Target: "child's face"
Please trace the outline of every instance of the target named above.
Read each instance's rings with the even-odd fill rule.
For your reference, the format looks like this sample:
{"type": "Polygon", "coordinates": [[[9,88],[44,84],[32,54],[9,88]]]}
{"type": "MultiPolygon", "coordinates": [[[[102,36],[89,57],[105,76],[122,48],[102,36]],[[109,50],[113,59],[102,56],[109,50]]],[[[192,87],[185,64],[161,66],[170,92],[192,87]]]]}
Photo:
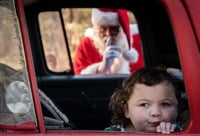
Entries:
{"type": "Polygon", "coordinates": [[[156,132],[156,126],[162,122],[169,122],[173,123],[176,121],[177,113],[177,105],[178,103],[175,95],[172,89],[172,85],[167,82],[163,82],[154,86],[148,86],[144,84],[136,84],[134,88],[133,92],[129,100],[128,101],[128,109],[125,110],[125,116],[130,119],[134,127],[134,131],[141,132],[156,132]]]}

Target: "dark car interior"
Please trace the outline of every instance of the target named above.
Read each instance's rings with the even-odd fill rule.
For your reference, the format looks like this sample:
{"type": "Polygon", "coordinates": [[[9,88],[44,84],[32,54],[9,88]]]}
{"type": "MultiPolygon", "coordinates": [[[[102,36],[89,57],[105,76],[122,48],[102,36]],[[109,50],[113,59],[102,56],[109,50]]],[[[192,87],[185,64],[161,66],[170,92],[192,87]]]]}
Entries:
{"type": "MultiPolygon", "coordinates": [[[[110,125],[110,118],[111,114],[108,108],[109,99],[114,90],[120,86],[122,80],[129,75],[94,75],[90,76],[74,75],[72,71],[67,72],[53,73],[47,70],[44,57],[38,23],[38,14],[42,11],[55,11],[65,7],[72,8],[91,8],[95,7],[120,8],[124,8],[135,13],[136,16],[140,34],[145,62],[145,66],[154,66],[163,65],[167,67],[181,69],[179,58],[173,33],[168,16],[162,4],[159,0],[134,0],[131,5],[122,1],[118,1],[112,0],[108,1],[104,0],[83,0],[79,1],[69,0],[40,0],[33,3],[26,5],[24,9],[30,42],[37,79],[38,86],[55,104],[70,120],[74,124],[74,129],[83,130],[102,130],[110,125]]],[[[44,116],[49,117],[53,116],[51,112],[43,105],[42,106],[44,116]]]]}

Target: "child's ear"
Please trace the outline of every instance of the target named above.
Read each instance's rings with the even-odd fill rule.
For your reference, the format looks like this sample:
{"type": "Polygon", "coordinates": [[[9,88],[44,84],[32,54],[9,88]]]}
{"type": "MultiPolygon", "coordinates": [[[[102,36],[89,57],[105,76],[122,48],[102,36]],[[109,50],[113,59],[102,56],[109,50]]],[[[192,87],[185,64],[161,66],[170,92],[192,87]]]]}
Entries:
{"type": "Polygon", "coordinates": [[[124,108],[124,114],[126,118],[130,118],[129,113],[129,112],[128,108],[124,108]]]}

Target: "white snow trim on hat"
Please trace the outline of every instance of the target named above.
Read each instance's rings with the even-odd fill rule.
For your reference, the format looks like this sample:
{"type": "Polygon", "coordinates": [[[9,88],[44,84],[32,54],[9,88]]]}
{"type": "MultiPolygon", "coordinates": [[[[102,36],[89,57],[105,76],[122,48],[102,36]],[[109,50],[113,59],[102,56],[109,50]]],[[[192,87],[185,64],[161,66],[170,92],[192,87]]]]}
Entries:
{"type": "Polygon", "coordinates": [[[91,20],[93,25],[117,25],[121,24],[119,22],[118,13],[116,12],[103,12],[95,8],[93,9],[92,10],[92,15],[91,20]]]}
{"type": "Polygon", "coordinates": [[[123,52],[123,56],[127,61],[135,63],[138,61],[139,57],[139,55],[136,49],[135,48],[131,48],[129,49],[128,49],[123,52]]]}
{"type": "Polygon", "coordinates": [[[137,24],[130,24],[130,31],[131,35],[138,34],[139,33],[138,26],[137,24]]]}

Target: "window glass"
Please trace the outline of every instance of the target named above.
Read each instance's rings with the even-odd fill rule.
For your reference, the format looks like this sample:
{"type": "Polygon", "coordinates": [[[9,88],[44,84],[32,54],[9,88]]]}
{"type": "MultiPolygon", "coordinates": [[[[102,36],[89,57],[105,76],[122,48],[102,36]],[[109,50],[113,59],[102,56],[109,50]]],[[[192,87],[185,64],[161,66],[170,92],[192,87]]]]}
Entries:
{"type": "Polygon", "coordinates": [[[45,59],[47,63],[48,69],[55,72],[59,72],[68,71],[71,69],[68,57],[65,40],[61,23],[61,19],[59,15],[59,12],[43,12],[39,14],[39,16],[40,30],[42,38],[42,42],[44,51],[45,59]]]}
{"type": "Polygon", "coordinates": [[[15,9],[14,4],[15,4],[13,0],[1,0],[0,3],[0,60],[0,125],[12,125],[16,126],[17,125],[28,121],[32,121],[36,122],[32,97],[31,92],[30,84],[28,78],[28,74],[27,72],[25,58],[23,45],[21,37],[21,34],[15,9]]]}

